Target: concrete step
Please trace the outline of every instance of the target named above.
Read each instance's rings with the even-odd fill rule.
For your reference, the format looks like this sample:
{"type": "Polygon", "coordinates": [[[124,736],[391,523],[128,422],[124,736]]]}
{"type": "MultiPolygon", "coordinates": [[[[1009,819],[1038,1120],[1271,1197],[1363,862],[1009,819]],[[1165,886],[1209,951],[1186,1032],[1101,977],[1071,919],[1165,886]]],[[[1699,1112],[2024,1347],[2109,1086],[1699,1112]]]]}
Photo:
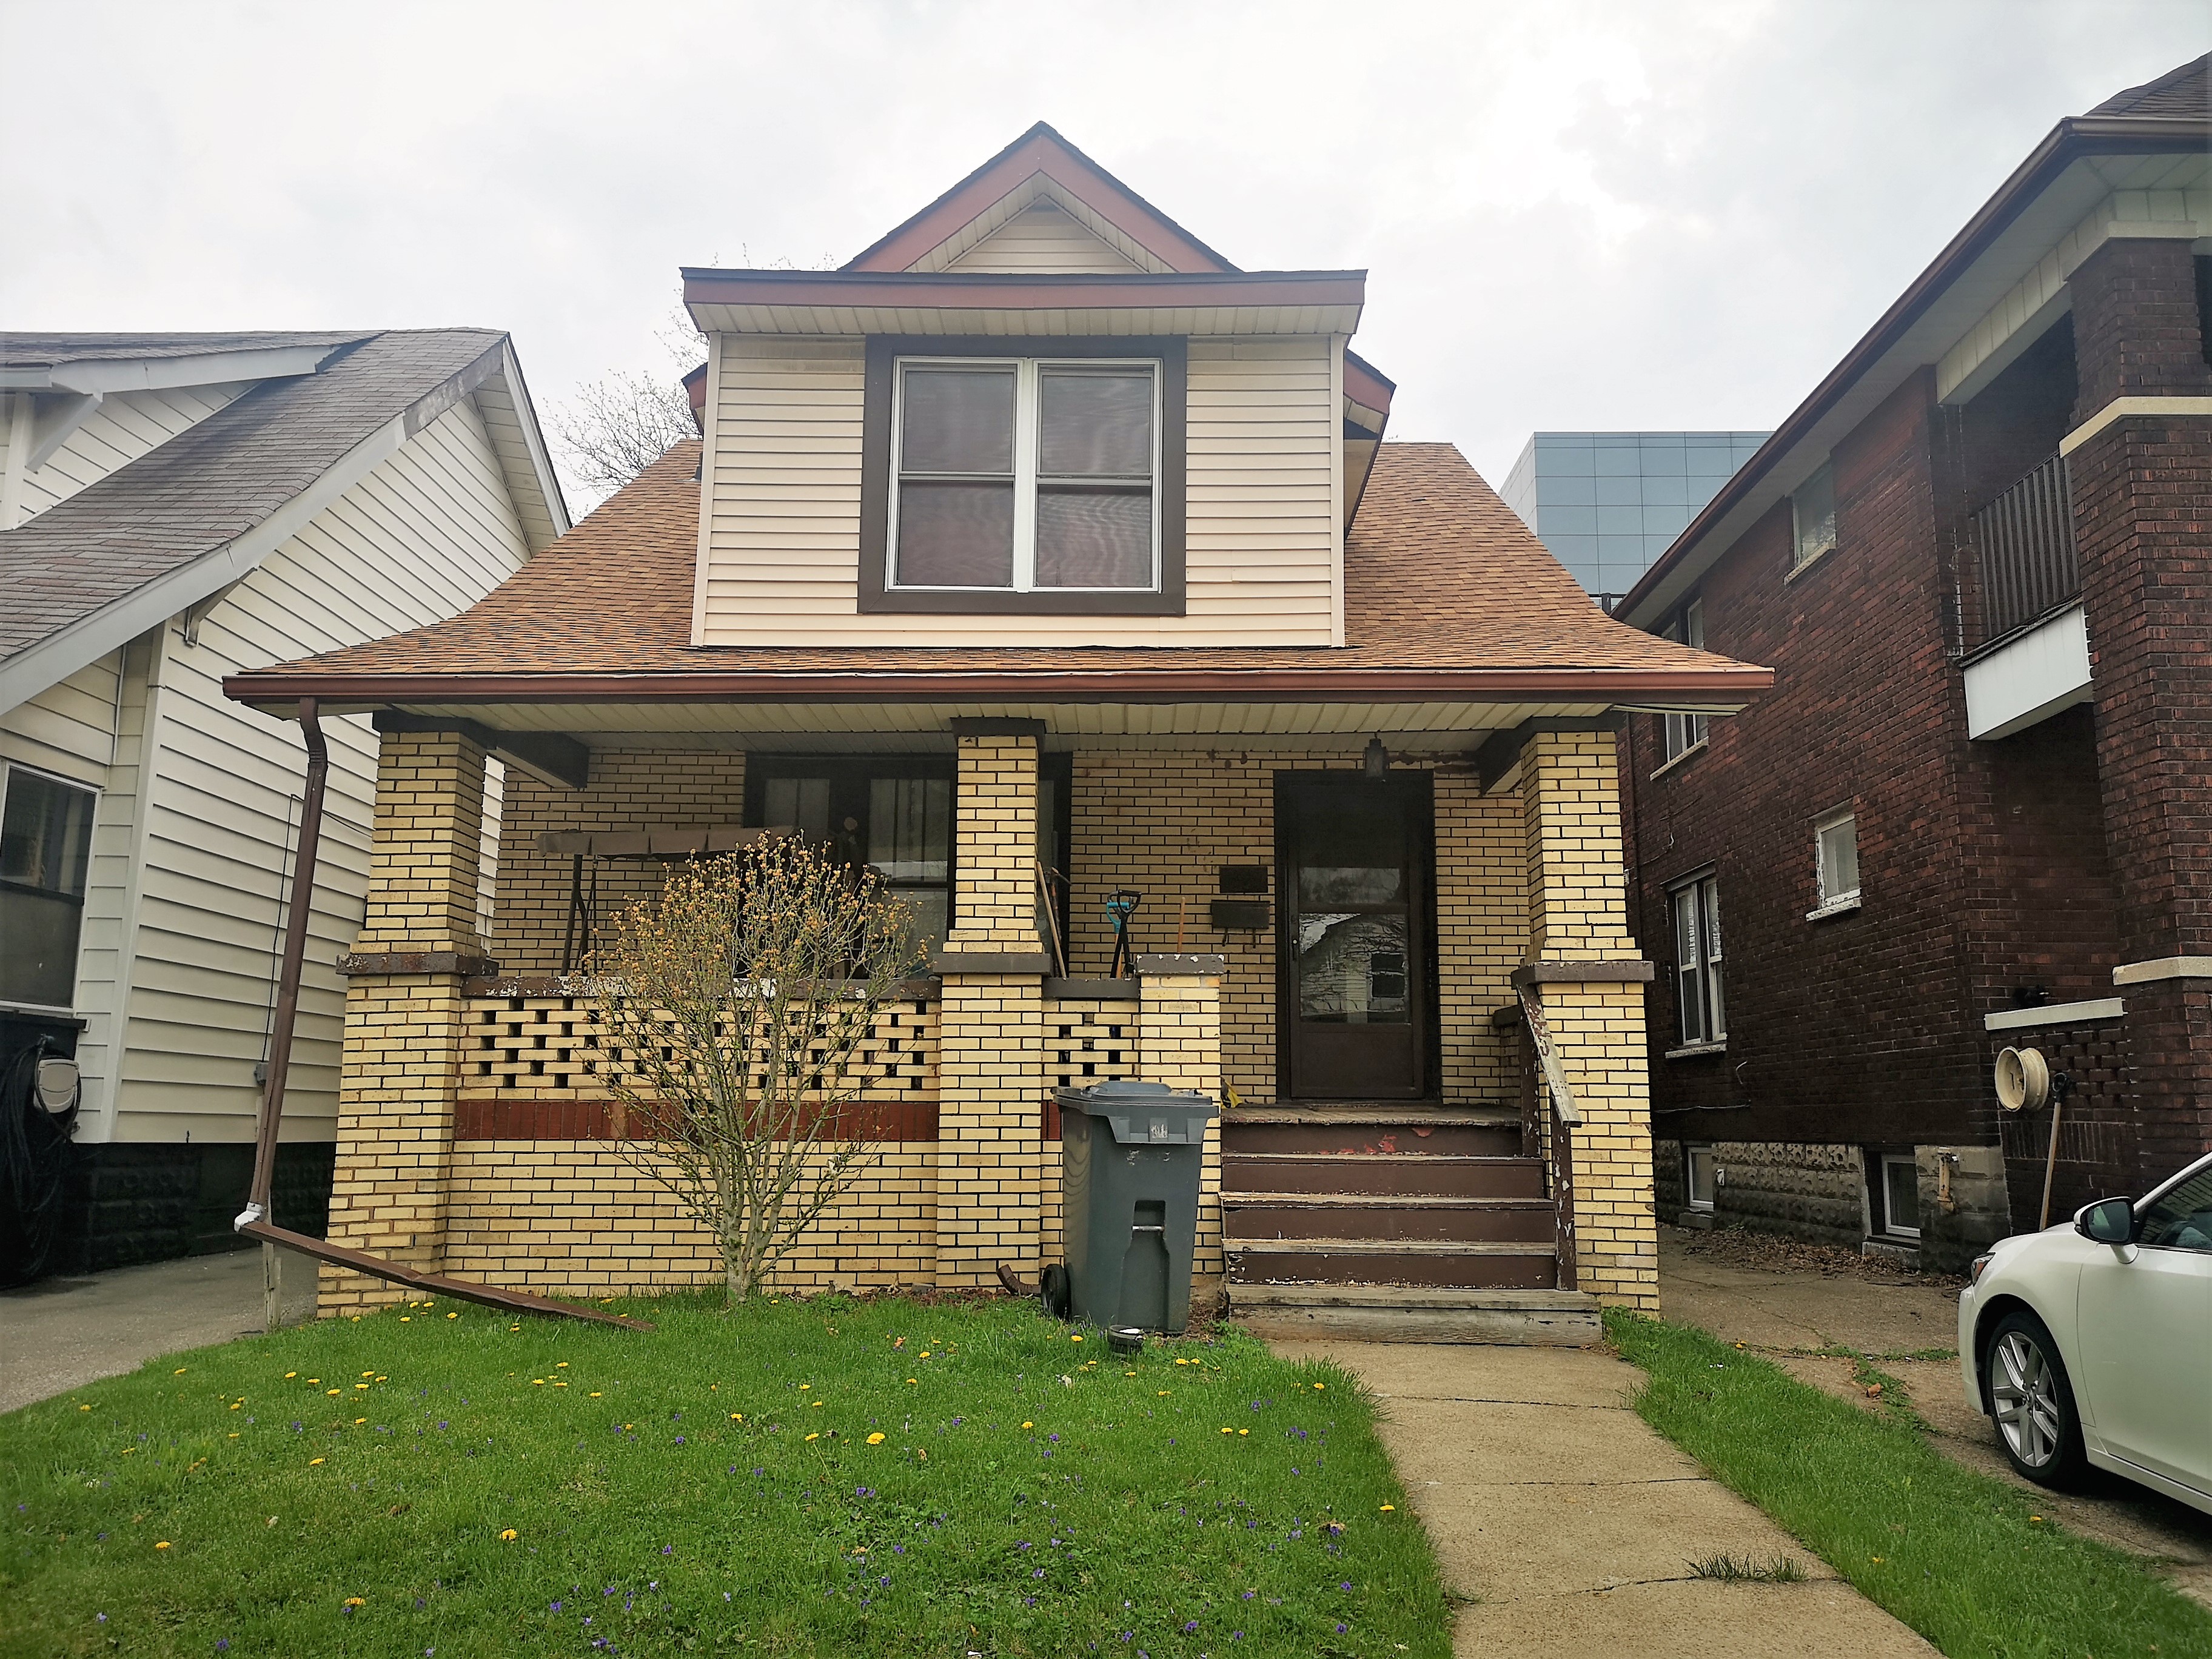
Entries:
{"type": "Polygon", "coordinates": [[[1231,1316],[1259,1336],[1279,1340],[1340,1339],[1352,1340],[1589,1346],[1603,1340],[1599,1304],[1589,1293],[1553,1289],[1427,1289],[1394,1285],[1237,1285],[1231,1288],[1231,1316]]]}
{"type": "Polygon", "coordinates": [[[1557,1266],[1553,1243],[1396,1240],[1331,1237],[1270,1239],[1230,1237],[1224,1239],[1230,1285],[1364,1285],[1550,1289],[1557,1285],[1557,1266]]]}
{"type": "Polygon", "coordinates": [[[1423,1195],[1499,1198],[1544,1198],[1544,1175],[1540,1161],[1519,1157],[1397,1152],[1346,1157],[1334,1152],[1224,1152],[1221,1176],[1224,1193],[1264,1192],[1411,1196],[1423,1195]]]}
{"type": "Polygon", "coordinates": [[[1222,1143],[1224,1152],[1324,1152],[1348,1157],[1408,1154],[1513,1156],[1522,1152],[1518,1112],[1500,1108],[1332,1103],[1237,1109],[1223,1118],[1222,1143]]]}
{"type": "Polygon", "coordinates": [[[1554,1237],[1555,1217],[1553,1203],[1540,1198],[1224,1191],[1224,1231],[1242,1239],[1329,1238],[1528,1243],[1548,1247],[1554,1237]]]}

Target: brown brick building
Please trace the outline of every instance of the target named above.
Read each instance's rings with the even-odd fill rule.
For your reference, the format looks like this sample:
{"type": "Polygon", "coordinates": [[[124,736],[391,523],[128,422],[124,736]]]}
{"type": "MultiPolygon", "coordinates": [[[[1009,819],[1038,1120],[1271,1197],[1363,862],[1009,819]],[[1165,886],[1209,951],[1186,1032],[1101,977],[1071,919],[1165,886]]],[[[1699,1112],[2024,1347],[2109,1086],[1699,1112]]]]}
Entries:
{"type": "Polygon", "coordinates": [[[2146,1186],[2212,1146],[2212,366],[2207,366],[2212,228],[2208,59],[2199,59],[2059,125],[1702,514],[1618,610],[1637,627],[1776,669],[1776,689],[1741,720],[1640,714],[1623,733],[1639,938],[1661,964],[1649,1022],[1661,1212],[1915,1251],[1954,1266],[1992,1237],[2038,1224],[2052,1115],[2002,1115],[1990,1080],[1999,1048],[2035,1047],[2072,1085],[2060,1105],[2051,1213],[2146,1186]]]}
{"type": "MultiPolygon", "coordinates": [[[[690,310],[709,342],[699,442],[680,445],[484,602],[447,624],[228,681],[229,695],[283,719],[371,714],[382,737],[367,924],[350,950],[332,1239],[405,1266],[576,1295],[712,1279],[712,1248],[610,1143],[624,1132],[597,1084],[581,933],[674,858],[771,829],[804,832],[878,872],[913,903],[932,963],[878,1033],[864,1124],[878,1160],[789,1266],[796,1286],[988,1285],[1060,1255],[1057,1086],[1131,1077],[1202,1090],[1228,1109],[1206,1151],[1194,1275],[1287,1327],[1588,1338],[1599,1301],[1656,1306],[1641,983],[1651,974],[1629,943],[1613,732],[1631,704],[1729,714],[1769,682],[1765,672],[1606,618],[1449,446],[1381,443],[1393,387],[1347,348],[1364,300],[1364,272],[1240,271],[1041,126],[838,271],[687,271],[690,310]],[[487,922],[478,907],[490,755],[508,764],[487,922]],[[1552,1110],[1525,1079],[1529,1007],[1557,1047],[1552,1110]],[[1104,901],[1137,890],[1134,972],[1120,975],[1104,901]]],[[[331,1265],[325,1309],[401,1292],[331,1265]]]]}

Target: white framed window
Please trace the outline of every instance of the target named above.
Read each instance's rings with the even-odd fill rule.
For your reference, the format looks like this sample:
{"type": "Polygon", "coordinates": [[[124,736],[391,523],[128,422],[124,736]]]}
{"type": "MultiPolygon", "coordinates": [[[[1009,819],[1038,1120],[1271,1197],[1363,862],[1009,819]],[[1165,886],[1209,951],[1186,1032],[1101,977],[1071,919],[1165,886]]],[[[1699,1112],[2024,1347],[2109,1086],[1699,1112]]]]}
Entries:
{"type": "Polygon", "coordinates": [[[74,1001],[78,948],[98,795],[94,791],[19,765],[0,769],[0,1002],[68,1009],[74,1001]]]}
{"type": "Polygon", "coordinates": [[[1686,1047],[1722,1042],[1726,1037],[1722,945],[1717,877],[1708,872],[1676,884],[1669,891],[1674,937],[1679,1046],[1686,1047]]]}
{"type": "Polygon", "coordinates": [[[1874,1152],[1868,1156],[1871,1181],[1870,1207],[1875,1231],[1885,1236],[1917,1240],[1920,1236],[1918,1177],[1916,1157],[1911,1150],[1874,1152]]]}
{"type": "MultiPolygon", "coordinates": [[[[1669,762],[1709,739],[1709,716],[1700,714],[1670,713],[1662,715],[1662,762],[1669,762]]],[[[1696,648],[1704,648],[1705,634],[1702,599],[1694,599],[1677,611],[1660,631],[1660,637],[1696,648]]]]}
{"type": "Polygon", "coordinates": [[[1816,820],[1814,828],[1817,905],[1816,913],[1854,904],[1861,898],[1861,888],[1855,812],[1841,809],[1816,820]]]}
{"type": "Polygon", "coordinates": [[[1717,1160],[1715,1148],[1709,1146],[1692,1146],[1685,1148],[1686,1188],[1689,1209],[1709,1212],[1715,1210],[1717,1182],[1717,1160]]]}
{"type": "Polygon", "coordinates": [[[1792,569],[1801,568],[1837,545],[1837,519],[1832,463],[1825,463],[1791,495],[1794,535],[1792,569]]]}
{"type": "Polygon", "coordinates": [[[905,356],[894,363],[888,589],[899,592],[1149,592],[1160,590],[1162,364],[1153,358],[944,358],[905,356]]]}

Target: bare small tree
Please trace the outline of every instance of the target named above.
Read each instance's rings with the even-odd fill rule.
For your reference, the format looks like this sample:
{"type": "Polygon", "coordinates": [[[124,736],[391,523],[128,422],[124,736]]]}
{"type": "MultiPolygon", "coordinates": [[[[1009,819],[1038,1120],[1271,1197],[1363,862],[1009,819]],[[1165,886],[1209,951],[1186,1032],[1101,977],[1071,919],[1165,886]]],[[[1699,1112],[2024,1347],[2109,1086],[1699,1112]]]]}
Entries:
{"type": "Polygon", "coordinates": [[[580,384],[570,402],[552,408],[550,426],[574,480],[602,498],[630,481],[678,441],[698,435],[687,393],[677,377],[617,372],[599,380],[580,384]]]}
{"type": "Polygon", "coordinates": [[[627,1134],[617,1143],[635,1165],[665,1187],[719,1244],[732,1300],[760,1289],[781,1258],[874,1160],[844,1117],[875,1074],[867,1046],[882,1012],[926,958],[907,911],[872,872],[856,872],[819,846],[779,837],[726,857],[674,867],[659,896],[633,904],[614,920],[594,963],[609,1090],[625,1108],[627,1134]]]}

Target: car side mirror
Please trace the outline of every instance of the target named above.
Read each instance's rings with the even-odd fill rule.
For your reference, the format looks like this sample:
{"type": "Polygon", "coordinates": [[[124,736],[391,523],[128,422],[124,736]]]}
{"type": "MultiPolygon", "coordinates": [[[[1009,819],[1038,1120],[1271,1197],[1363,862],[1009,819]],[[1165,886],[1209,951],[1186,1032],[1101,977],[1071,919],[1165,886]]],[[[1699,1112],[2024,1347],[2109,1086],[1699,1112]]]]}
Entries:
{"type": "Polygon", "coordinates": [[[2136,1225],[2131,1200],[2124,1197],[2105,1200],[2085,1206],[2075,1217],[2076,1231],[2096,1243],[2116,1245],[2132,1243],[2136,1235],[2136,1225]]]}

